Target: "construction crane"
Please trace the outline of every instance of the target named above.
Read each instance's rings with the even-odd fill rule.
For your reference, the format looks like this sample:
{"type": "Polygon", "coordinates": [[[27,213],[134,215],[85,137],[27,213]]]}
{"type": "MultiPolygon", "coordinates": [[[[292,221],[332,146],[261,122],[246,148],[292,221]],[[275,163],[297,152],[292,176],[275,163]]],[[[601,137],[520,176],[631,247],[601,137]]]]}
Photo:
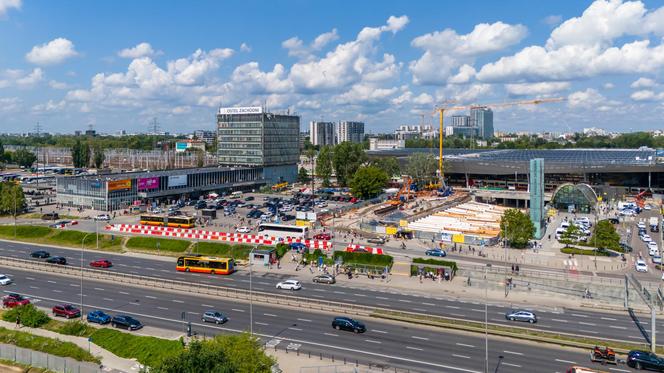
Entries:
{"type": "Polygon", "coordinates": [[[432,115],[439,114],[439,180],[439,184],[444,191],[445,189],[443,167],[443,131],[444,113],[447,111],[465,110],[474,108],[487,107],[492,108],[525,105],[539,105],[537,104],[565,101],[565,98],[543,98],[541,99],[525,100],[499,103],[489,104],[478,104],[457,106],[441,107],[436,108],[432,115]]]}

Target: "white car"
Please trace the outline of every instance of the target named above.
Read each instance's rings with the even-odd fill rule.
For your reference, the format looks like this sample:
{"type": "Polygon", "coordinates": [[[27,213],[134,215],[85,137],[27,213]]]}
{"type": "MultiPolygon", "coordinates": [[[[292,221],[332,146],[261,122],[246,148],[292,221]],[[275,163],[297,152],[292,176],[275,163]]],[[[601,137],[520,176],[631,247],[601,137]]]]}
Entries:
{"type": "Polygon", "coordinates": [[[643,259],[637,259],[635,263],[635,268],[637,272],[648,272],[648,267],[646,263],[643,259]]]}
{"type": "Polygon", "coordinates": [[[237,228],[236,232],[237,231],[239,233],[250,233],[251,229],[245,226],[244,226],[237,228]]]}
{"type": "Polygon", "coordinates": [[[0,274],[0,285],[4,285],[3,286],[11,284],[13,281],[12,279],[7,276],[3,274],[0,274]]]}
{"type": "Polygon", "coordinates": [[[101,221],[110,221],[111,218],[110,217],[108,214],[103,214],[95,216],[94,220],[101,221]]]}
{"type": "Polygon", "coordinates": [[[647,234],[643,235],[642,234],[641,239],[642,241],[647,243],[652,241],[652,238],[647,234]]]}
{"type": "Polygon", "coordinates": [[[648,204],[649,205],[645,205],[644,207],[644,210],[652,210],[652,206],[648,204]]]}
{"type": "Polygon", "coordinates": [[[652,257],[652,260],[653,264],[662,264],[662,257],[660,255],[656,255],[652,257]]]}
{"type": "Polygon", "coordinates": [[[657,244],[653,241],[651,241],[647,243],[648,248],[651,249],[658,249],[658,248],[657,244]]]}
{"type": "Polygon", "coordinates": [[[637,225],[638,228],[641,229],[646,229],[646,226],[644,222],[639,222],[637,225]]]}
{"type": "Polygon", "coordinates": [[[302,288],[301,284],[298,280],[290,279],[278,283],[276,286],[277,289],[292,290],[299,290],[302,288]]]}

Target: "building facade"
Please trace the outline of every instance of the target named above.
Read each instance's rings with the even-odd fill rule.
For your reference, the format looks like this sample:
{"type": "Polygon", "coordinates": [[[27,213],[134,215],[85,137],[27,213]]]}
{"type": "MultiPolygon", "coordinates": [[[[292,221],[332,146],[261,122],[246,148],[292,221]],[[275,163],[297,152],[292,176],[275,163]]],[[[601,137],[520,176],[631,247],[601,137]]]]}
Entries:
{"type": "Polygon", "coordinates": [[[265,167],[266,172],[265,177],[269,183],[277,183],[283,181],[294,182],[297,177],[297,165],[299,158],[299,140],[300,117],[295,115],[267,113],[260,107],[238,107],[234,108],[220,108],[217,118],[217,134],[218,144],[217,149],[218,163],[223,166],[234,166],[265,167]],[[274,173],[267,172],[273,169],[274,173]]]}
{"type": "Polygon", "coordinates": [[[337,143],[348,142],[359,143],[363,142],[365,130],[363,122],[345,121],[340,121],[337,126],[337,143]]]}
{"type": "Polygon", "coordinates": [[[376,138],[369,138],[369,150],[380,150],[397,149],[401,149],[405,148],[405,140],[380,139],[376,138]]]}
{"type": "Polygon", "coordinates": [[[455,115],[451,116],[451,125],[454,127],[466,127],[470,126],[470,116],[464,115],[455,115]]]}
{"type": "Polygon", "coordinates": [[[336,137],[335,130],[335,122],[325,122],[311,121],[309,126],[310,140],[313,145],[324,146],[332,146],[336,144],[335,137],[336,137]]]}
{"type": "Polygon", "coordinates": [[[460,127],[456,127],[452,126],[447,128],[451,128],[452,134],[453,135],[460,137],[469,138],[477,138],[478,136],[478,129],[479,128],[470,126],[460,127]]]}
{"type": "Polygon", "coordinates": [[[430,125],[400,125],[394,133],[396,138],[399,140],[404,140],[417,138],[421,138],[428,139],[437,137],[437,130],[430,125]]]}
{"type": "Polygon", "coordinates": [[[210,145],[214,143],[214,140],[216,136],[216,132],[214,131],[202,130],[198,130],[193,132],[193,134],[195,138],[206,143],[210,145]]]}
{"type": "Polygon", "coordinates": [[[493,112],[490,108],[481,106],[479,107],[472,107],[470,111],[470,126],[476,127],[478,132],[478,136],[482,139],[491,139],[494,135],[493,116],[493,112]]]}
{"type": "Polygon", "coordinates": [[[535,227],[535,239],[541,239],[546,231],[545,222],[545,217],[544,202],[545,197],[544,190],[544,159],[540,158],[530,159],[529,166],[529,176],[530,210],[530,219],[535,227]]]}

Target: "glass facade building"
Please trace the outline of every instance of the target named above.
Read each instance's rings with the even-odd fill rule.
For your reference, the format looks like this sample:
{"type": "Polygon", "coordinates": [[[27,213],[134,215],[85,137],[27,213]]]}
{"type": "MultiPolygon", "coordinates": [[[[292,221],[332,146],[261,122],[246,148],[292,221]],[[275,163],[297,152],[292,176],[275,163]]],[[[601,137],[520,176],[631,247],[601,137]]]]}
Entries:
{"type": "Polygon", "coordinates": [[[562,210],[569,211],[573,210],[582,213],[590,213],[597,202],[597,198],[596,194],[590,186],[586,184],[563,184],[555,191],[552,199],[552,203],[555,208],[562,210]]]}
{"type": "Polygon", "coordinates": [[[490,108],[486,107],[472,107],[470,111],[470,127],[476,127],[478,132],[478,137],[485,140],[494,137],[493,112],[490,108]]]}
{"type": "Polygon", "coordinates": [[[545,222],[544,201],[545,197],[544,192],[544,159],[540,158],[531,159],[529,163],[530,167],[529,187],[530,199],[530,219],[535,228],[535,239],[541,239],[546,231],[545,226],[545,222]]]}

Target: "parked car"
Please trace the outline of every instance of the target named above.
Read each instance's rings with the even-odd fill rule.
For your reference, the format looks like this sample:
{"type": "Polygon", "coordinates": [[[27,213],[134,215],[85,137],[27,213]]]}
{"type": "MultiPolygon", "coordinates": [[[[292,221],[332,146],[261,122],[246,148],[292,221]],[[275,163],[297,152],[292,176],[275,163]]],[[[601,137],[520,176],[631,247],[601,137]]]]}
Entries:
{"type": "Polygon", "coordinates": [[[53,315],[56,316],[64,317],[68,319],[82,316],[81,315],[81,311],[77,308],[69,304],[63,304],[61,305],[57,305],[53,306],[52,311],[53,315]]]}
{"type": "Polygon", "coordinates": [[[290,244],[290,248],[299,252],[308,250],[308,248],[304,243],[298,242],[294,242],[290,244]]]}
{"type": "Polygon", "coordinates": [[[616,225],[614,224],[619,224],[619,219],[617,218],[609,218],[608,220],[610,223],[616,225]]]}
{"type": "Polygon", "coordinates": [[[117,315],[112,317],[111,322],[111,326],[118,328],[123,328],[131,331],[140,329],[144,326],[139,321],[135,319],[130,316],[124,315],[117,315]]]}
{"type": "Polygon", "coordinates": [[[629,367],[641,370],[641,369],[645,369],[659,371],[664,371],[664,359],[660,358],[655,354],[651,352],[645,351],[635,350],[631,350],[628,354],[626,363],[629,367]]]}
{"type": "Polygon", "coordinates": [[[95,311],[90,311],[87,315],[87,321],[91,323],[97,323],[103,325],[111,322],[111,316],[99,310],[93,310],[95,311]]]}
{"type": "Polygon", "coordinates": [[[202,322],[209,322],[219,324],[223,324],[225,323],[229,320],[226,316],[221,313],[217,311],[207,311],[203,314],[202,318],[202,322]]]}
{"type": "Polygon", "coordinates": [[[635,263],[635,270],[638,272],[648,272],[648,267],[646,263],[643,259],[637,259],[635,263]]]}
{"type": "Polygon", "coordinates": [[[66,258],[61,256],[54,256],[47,259],[46,262],[51,264],[66,265],[67,263],[66,258]]]}
{"type": "Polygon", "coordinates": [[[239,233],[244,233],[242,234],[250,233],[251,231],[251,229],[245,226],[243,226],[238,228],[235,230],[239,233]]]}
{"type": "Polygon", "coordinates": [[[31,253],[30,256],[34,258],[39,258],[41,259],[50,257],[50,253],[46,251],[42,250],[38,250],[31,253]]]}
{"type": "Polygon", "coordinates": [[[3,274],[0,274],[0,285],[4,285],[3,286],[11,284],[13,282],[12,279],[7,276],[3,274]]]}
{"type": "Polygon", "coordinates": [[[446,251],[438,248],[433,248],[435,249],[430,249],[425,251],[425,255],[430,256],[445,257],[446,255],[446,251]]]}
{"type": "Polygon", "coordinates": [[[102,214],[95,216],[94,220],[99,221],[110,221],[111,218],[110,215],[106,214],[102,214]]]}
{"type": "Polygon", "coordinates": [[[51,213],[47,213],[42,215],[41,218],[43,220],[58,220],[59,218],[59,214],[57,213],[53,212],[51,213]]]}
{"type": "Polygon", "coordinates": [[[633,250],[633,248],[629,245],[625,243],[619,243],[620,247],[622,248],[624,252],[632,252],[633,250]]]}
{"type": "Polygon", "coordinates": [[[255,197],[251,196],[248,196],[243,199],[246,201],[251,201],[255,200],[255,197]]]}
{"type": "Polygon", "coordinates": [[[364,333],[366,330],[366,326],[362,323],[358,321],[348,317],[335,317],[332,322],[332,327],[337,330],[342,330],[351,331],[355,333],[364,333]]]}
{"type": "Polygon", "coordinates": [[[371,238],[366,241],[373,244],[377,244],[381,245],[386,243],[386,239],[383,237],[380,237],[376,238],[371,238]]]}
{"type": "Polygon", "coordinates": [[[506,313],[505,316],[506,319],[512,321],[520,321],[532,323],[537,323],[537,317],[533,312],[522,310],[511,310],[506,313]]]}
{"type": "Polygon", "coordinates": [[[336,283],[336,281],[335,277],[329,274],[322,274],[316,276],[312,279],[314,283],[319,283],[332,284],[336,283]]]}
{"type": "Polygon", "coordinates": [[[327,233],[320,233],[313,236],[313,238],[317,240],[331,240],[332,238],[331,234],[327,233]]]}
{"type": "Polygon", "coordinates": [[[17,306],[21,306],[25,305],[30,304],[30,300],[17,293],[9,293],[4,297],[3,298],[3,306],[7,308],[12,308],[17,306]]]}
{"type": "Polygon", "coordinates": [[[89,263],[91,267],[102,268],[108,268],[112,266],[112,262],[109,260],[104,259],[100,259],[89,263]]]}
{"type": "Polygon", "coordinates": [[[298,280],[292,279],[290,279],[277,283],[276,287],[277,289],[292,290],[299,290],[302,288],[301,284],[298,280]]]}

